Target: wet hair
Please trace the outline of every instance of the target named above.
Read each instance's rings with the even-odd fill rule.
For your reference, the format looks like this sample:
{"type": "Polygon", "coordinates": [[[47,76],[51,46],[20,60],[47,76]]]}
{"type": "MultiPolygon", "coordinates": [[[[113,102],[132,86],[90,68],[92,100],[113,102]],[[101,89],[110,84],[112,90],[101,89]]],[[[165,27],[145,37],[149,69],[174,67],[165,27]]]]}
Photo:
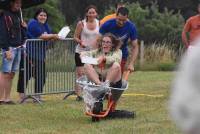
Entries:
{"type": "Polygon", "coordinates": [[[86,15],[89,10],[91,9],[95,9],[96,12],[98,12],[97,7],[93,5],[89,5],[85,10],[85,17],[87,22],[88,18],[87,15],[86,15]]]}
{"type": "Polygon", "coordinates": [[[120,15],[127,16],[128,16],[129,12],[129,10],[125,7],[120,7],[117,12],[117,15],[122,14],[120,15]]]}
{"type": "Polygon", "coordinates": [[[118,48],[119,50],[122,44],[122,41],[114,35],[111,33],[106,33],[105,35],[101,36],[101,38],[97,41],[99,50],[100,52],[102,49],[102,42],[104,37],[109,37],[111,39],[112,45],[112,51],[116,51],[118,48]]]}
{"type": "Polygon", "coordinates": [[[45,23],[46,23],[48,19],[48,15],[47,11],[43,8],[39,8],[35,13],[34,15],[34,19],[37,20],[39,20],[37,18],[40,13],[42,12],[46,13],[47,17],[47,19],[45,23]]]}

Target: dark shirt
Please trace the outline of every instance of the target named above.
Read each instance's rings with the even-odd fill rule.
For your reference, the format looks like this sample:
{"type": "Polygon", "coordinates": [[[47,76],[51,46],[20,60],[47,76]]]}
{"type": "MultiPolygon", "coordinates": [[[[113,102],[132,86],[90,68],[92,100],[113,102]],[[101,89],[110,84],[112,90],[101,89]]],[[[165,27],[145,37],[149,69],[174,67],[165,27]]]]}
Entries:
{"type": "Polygon", "coordinates": [[[0,16],[0,47],[7,50],[10,48],[8,47],[17,47],[21,45],[22,44],[22,40],[21,25],[21,21],[18,12],[7,11],[3,11],[0,16]]]}

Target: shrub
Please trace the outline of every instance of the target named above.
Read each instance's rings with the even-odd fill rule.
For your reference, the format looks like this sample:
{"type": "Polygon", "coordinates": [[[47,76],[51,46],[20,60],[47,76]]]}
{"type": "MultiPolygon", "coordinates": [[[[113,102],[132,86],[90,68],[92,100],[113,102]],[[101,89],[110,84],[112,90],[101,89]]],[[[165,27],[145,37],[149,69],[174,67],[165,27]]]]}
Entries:
{"type": "MultiPolygon", "coordinates": [[[[138,59],[138,62],[137,60],[136,70],[140,70],[147,71],[145,70],[152,71],[171,71],[175,69],[176,65],[176,53],[175,49],[171,48],[168,44],[167,46],[168,43],[154,43],[150,45],[146,45],[144,49],[144,53],[143,60],[144,58],[143,64],[140,64],[138,59]]],[[[178,53],[180,53],[183,51],[180,49],[181,52],[178,53]]]]}
{"type": "Polygon", "coordinates": [[[182,27],[183,29],[184,20],[182,16],[179,12],[175,14],[174,13],[173,11],[169,11],[166,7],[163,13],[159,12],[159,9],[157,3],[151,3],[153,4],[149,7],[144,8],[146,9],[141,8],[140,4],[138,3],[132,3],[127,6],[130,12],[129,17],[129,19],[133,21],[136,25],[138,32],[139,39],[143,40],[146,42],[155,42],[169,41],[173,42],[180,43],[181,35],[182,27]]]}

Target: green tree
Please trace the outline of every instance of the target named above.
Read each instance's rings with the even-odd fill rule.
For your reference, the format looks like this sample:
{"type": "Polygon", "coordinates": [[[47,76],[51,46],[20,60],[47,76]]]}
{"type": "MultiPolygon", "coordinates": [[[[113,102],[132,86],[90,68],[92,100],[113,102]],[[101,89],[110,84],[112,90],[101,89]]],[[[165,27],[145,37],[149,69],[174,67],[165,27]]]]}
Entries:
{"type": "Polygon", "coordinates": [[[139,2],[142,8],[144,8],[148,6],[151,6],[153,1],[154,2],[157,1],[159,11],[164,12],[166,8],[170,10],[173,10],[175,14],[176,13],[180,12],[184,17],[186,19],[191,16],[195,14],[196,14],[197,4],[199,0],[83,0],[61,0],[60,2],[62,11],[66,19],[66,22],[71,25],[73,22],[82,17],[83,17],[84,13],[84,9],[90,4],[92,4],[96,5],[99,10],[100,17],[102,17],[104,15],[104,11],[109,9],[110,7],[114,7],[115,3],[119,2],[120,1],[126,3],[134,3],[139,2]]]}
{"type": "Polygon", "coordinates": [[[108,8],[111,3],[109,3],[113,0],[84,0],[85,1],[81,0],[62,0],[61,2],[60,0],[61,6],[62,11],[65,16],[66,20],[67,23],[71,25],[71,24],[75,22],[74,21],[78,22],[76,21],[84,18],[83,17],[85,16],[85,11],[86,7],[87,7],[92,4],[93,5],[95,5],[97,7],[98,11],[99,14],[103,14],[105,10],[106,9],[108,8]]]}

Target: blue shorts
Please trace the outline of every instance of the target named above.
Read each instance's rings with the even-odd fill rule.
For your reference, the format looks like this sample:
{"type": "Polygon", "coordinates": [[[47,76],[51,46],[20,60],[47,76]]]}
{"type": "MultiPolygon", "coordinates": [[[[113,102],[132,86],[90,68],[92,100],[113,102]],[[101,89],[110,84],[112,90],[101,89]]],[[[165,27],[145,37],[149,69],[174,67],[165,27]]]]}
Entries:
{"type": "Polygon", "coordinates": [[[19,70],[19,66],[21,57],[21,48],[17,48],[11,47],[8,49],[10,49],[12,54],[12,58],[11,60],[7,60],[6,57],[5,50],[2,50],[2,72],[6,73],[15,72],[19,70]]]}

